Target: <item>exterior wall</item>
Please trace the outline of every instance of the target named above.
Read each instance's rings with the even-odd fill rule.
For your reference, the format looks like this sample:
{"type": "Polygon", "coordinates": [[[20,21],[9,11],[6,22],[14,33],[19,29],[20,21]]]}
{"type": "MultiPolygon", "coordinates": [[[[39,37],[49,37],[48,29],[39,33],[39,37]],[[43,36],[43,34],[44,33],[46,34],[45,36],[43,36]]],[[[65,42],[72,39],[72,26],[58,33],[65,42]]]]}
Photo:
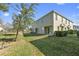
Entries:
{"type": "Polygon", "coordinates": [[[72,22],[70,22],[71,29],[74,30],[74,27],[72,22]]]}
{"type": "Polygon", "coordinates": [[[73,25],[74,30],[78,30],[79,32],[79,25],[73,25]]]}
{"type": "Polygon", "coordinates": [[[51,26],[52,27],[50,31],[52,32],[53,30],[53,26],[52,28],[53,22],[53,13],[50,13],[46,15],[42,18],[36,21],[32,26],[33,31],[35,32],[35,28],[38,28],[38,33],[41,34],[45,34],[44,27],[49,26],[51,26]]]}
{"type": "Polygon", "coordinates": [[[73,30],[73,23],[62,16],[54,12],[53,14],[54,14],[53,18],[54,16],[54,25],[53,23],[54,27],[54,31],[61,31],[61,26],[63,26],[63,31],[67,31],[68,29],[68,25],[69,27],[69,28],[73,30]],[[59,28],[58,29],[58,27],[59,27],[59,28]]]}
{"type": "MultiPolygon", "coordinates": [[[[61,17],[55,13],[53,13],[54,21],[54,25],[53,23],[54,27],[54,31],[58,31],[58,28],[57,28],[61,23],[61,21],[62,17],[61,17]],[[57,17],[57,18],[56,19],[56,17],[57,17]]],[[[59,28],[59,30],[60,30],[60,29],[59,28]]]]}
{"type": "Polygon", "coordinates": [[[41,34],[45,34],[45,27],[50,27],[51,28],[50,32],[53,33],[55,32],[53,31],[61,31],[61,27],[59,26],[63,26],[63,31],[67,31],[68,29],[69,28],[73,30],[73,23],[71,21],[57,13],[53,11],[49,13],[44,16],[38,20],[34,23],[33,22],[32,28],[33,32],[35,32],[35,28],[39,29],[38,30],[37,34],[38,33],[41,34]]]}
{"type": "Polygon", "coordinates": [[[0,29],[0,31],[3,31],[4,30],[1,26],[0,29]]]}
{"type": "Polygon", "coordinates": [[[3,29],[2,24],[0,24],[0,32],[5,30],[4,29],[4,27],[3,29]]]}

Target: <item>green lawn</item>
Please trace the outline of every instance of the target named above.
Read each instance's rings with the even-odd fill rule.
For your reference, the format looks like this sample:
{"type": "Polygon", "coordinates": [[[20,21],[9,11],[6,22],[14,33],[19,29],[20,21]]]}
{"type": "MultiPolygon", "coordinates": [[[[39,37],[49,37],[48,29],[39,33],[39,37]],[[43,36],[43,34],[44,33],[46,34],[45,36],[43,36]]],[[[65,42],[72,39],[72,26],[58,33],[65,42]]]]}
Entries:
{"type": "Polygon", "coordinates": [[[23,37],[22,40],[20,40],[11,44],[11,46],[7,49],[8,48],[3,49],[6,51],[4,53],[0,54],[1,55],[7,55],[22,56],[33,56],[31,55],[38,56],[44,56],[42,55],[49,56],[64,56],[62,55],[66,56],[70,56],[74,55],[75,56],[79,55],[79,38],[78,38],[74,35],[69,35],[66,37],[49,37],[46,35],[38,35],[34,36],[30,35],[29,36],[23,37]]]}
{"type": "Polygon", "coordinates": [[[11,34],[8,35],[0,34],[0,39],[3,38],[14,38],[16,36],[14,34],[10,35],[11,34]]]}

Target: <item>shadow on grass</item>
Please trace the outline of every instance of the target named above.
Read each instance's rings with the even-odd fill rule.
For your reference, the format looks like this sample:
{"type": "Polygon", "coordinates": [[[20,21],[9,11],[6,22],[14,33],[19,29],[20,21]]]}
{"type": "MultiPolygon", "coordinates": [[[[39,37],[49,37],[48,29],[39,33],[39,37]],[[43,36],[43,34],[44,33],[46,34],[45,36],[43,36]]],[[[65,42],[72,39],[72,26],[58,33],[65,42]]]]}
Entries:
{"type": "Polygon", "coordinates": [[[79,54],[79,41],[75,39],[78,39],[75,37],[61,37],[63,38],[59,37],[45,37],[47,38],[43,38],[38,40],[31,41],[31,43],[37,47],[44,55],[49,56],[78,56],[79,54]]]}
{"type": "Polygon", "coordinates": [[[17,41],[14,39],[16,38],[0,38],[0,42],[2,42],[2,44],[0,46],[0,50],[5,48],[10,47],[6,45],[5,42],[8,43],[17,41]]]}
{"type": "Polygon", "coordinates": [[[5,48],[8,48],[9,46],[8,44],[7,46],[3,46],[3,48],[1,45],[0,50],[1,50],[5,48]]]}
{"type": "Polygon", "coordinates": [[[2,34],[5,36],[15,36],[17,34],[2,34]]]}
{"type": "Polygon", "coordinates": [[[15,38],[0,38],[0,42],[1,41],[9,42],[16,41],[15,38]]]}
{"type": "Polygon", "coordinates": [[[22,34],[25,36],[23,37],[32,36],[41,36],[46,34],[39,34],[27,33],[22,34]]]}

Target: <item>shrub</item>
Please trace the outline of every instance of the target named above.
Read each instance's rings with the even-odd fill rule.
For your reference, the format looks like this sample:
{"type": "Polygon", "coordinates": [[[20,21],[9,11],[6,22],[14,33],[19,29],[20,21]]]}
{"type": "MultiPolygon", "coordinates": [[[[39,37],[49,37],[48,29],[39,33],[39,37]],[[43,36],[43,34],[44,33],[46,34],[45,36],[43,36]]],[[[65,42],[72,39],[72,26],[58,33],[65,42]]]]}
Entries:
{"type": "Polygon", "coordinates": [[[2,34],[5,36],[13,36],[17,34],[15,34],[2,34]]]}
{"type": "Polygon", "coordinates": [[[32,36],[37,34],[34,32],[30,32],[32,33],[23,33],[23,36],[32,36]]]}
{"type": "Polygon", "coordinates": [[[75,35],[77,32],[77,30],[74,30],[75,35]]]}
{"type": "Polygon", "coordinates": [[[67,36],[67,31],[55,31],[55,35],[58,37],[62,37],[67,36]]]}
{"type": "Polygon", "coordinates": [[[77,31],[77,35],[79,38],[79,31],[77,31]]]}
{"type": "Polygon", "coordinates": [[[76,32],[73,30],[68,30],[68,34],[74,34],[76,32]]]}

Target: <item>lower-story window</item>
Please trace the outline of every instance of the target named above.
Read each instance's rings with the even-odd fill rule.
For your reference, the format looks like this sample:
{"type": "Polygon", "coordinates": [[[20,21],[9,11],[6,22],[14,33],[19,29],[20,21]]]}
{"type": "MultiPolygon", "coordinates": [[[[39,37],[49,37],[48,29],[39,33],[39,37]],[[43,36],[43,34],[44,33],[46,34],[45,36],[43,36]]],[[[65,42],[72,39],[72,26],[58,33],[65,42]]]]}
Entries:
{"type": "Polygon", "coordinates": [[[66,32],[66,27],[65,30],[66,32]]]}
{"type": "Polygon", "coordinates": [[[58,27],[58,32],[59,30],[59,25],[58,27]]]}
{"type": "Polygon", "coordinates": [[[38,33],[38,28],[35,28],[35,32],[38,33]]]}

